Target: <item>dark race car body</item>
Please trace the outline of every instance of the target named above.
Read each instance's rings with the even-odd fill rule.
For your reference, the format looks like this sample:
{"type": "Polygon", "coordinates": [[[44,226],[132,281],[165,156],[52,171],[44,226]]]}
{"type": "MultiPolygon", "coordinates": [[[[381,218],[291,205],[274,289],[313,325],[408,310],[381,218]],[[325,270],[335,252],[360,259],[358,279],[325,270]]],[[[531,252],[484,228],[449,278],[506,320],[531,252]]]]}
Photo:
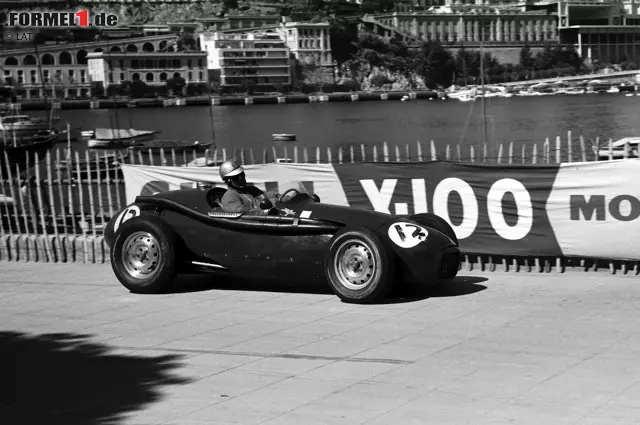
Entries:
{"type": "Polygon", "coordinates": [[[268,278],[299,283],[328,280],[339,297],[346,301],[359,302],[373,301],[388,291],[393,282],[400,279],[432,284],[454,277],[459,267],[459,250],[455,234],[444,220],[431,214],[420,214],[410,218],[317,202],[308,194],[295,191],[291,197],[285,196],[272,212],[279,215],[227,213],[218,205],[224,188],[169,191],[151,196],[140,196],[109,222],[105,230],[105,241],[111,248],[111,261],[115,274],[124,286],[135,292],[159,292],[178,273],[207,271],[247,278],[268,278]]]}

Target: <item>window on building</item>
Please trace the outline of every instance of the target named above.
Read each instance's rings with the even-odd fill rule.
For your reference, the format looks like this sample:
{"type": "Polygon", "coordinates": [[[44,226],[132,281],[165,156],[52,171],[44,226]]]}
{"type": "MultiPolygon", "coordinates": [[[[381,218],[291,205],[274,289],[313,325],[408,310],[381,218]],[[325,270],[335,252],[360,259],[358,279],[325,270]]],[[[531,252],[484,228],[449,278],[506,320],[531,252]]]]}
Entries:
{"type": "Polygon", "coordinates": [[[153,69],[155,64],[153,63],[156,62],[152,59],[147,59],[146,58],[144,67],[147,69],[153,69]]]}
{"type": "Polygon", "coordinates": [[[120,73],[120,80],[121,82],[126,80],[126,78],[125,73],[120,73]]]}
{"type": "Polygon", "coordinates": [[[112,83],[114,82],[113,73],[111,72],[109,72],[109,82],[112,83]]]}
{"type": "Polygon", "coordinates": [[[154,74],[150,72],[146,74],[146,81],[149,82],[153,82],[154,80],[154,74]]]}
{"type": "Polygon", "coordinates": [[[122,60],[119,60],[119,68],[122,69],[124,68],[124,60],[120,59],[122,60]]]}
{"type": "Polygon", "coordinates": [[[86,70],[82,69],[81,71],[80,69],[80,77],[81,83],[86,83],[87,81],[86,74],[86,70]]]}
{"type": "Polygon", "coordinates": [[[18,70],[17,73],[17,79],[19,84],[24,84],[25,80],[24,75],[24,71],[22,70],[18,70]]]}
{"type": "Polygon", "coordinates": [[[46,83],[50,83],[51,81],[50,75],[50,71],[49,70],[45,70],[43,71],[44,81],[46,83]]]}
{"type": "Polygon", "coordinates": [[[198,59],[197,65],[200,69],[201,68],[203,67],[202,60],[203,59],[198,59]]]}
{"type": "Polygon", "coordinates": [[[188,73],[188,81],[192,81],[193,79],[193,74],[190,70],[188,73]]]}
{"type": "Polygon", "coordinates": [[[192,68],[192,61],[193,60],[189,59],[187,61],[187,66],[188,68],[192,68]]]}
{"type": "Polygon", "coordinates": [[[203,73],[201,70],[198,75],[198,80],[200,81],[204,81],[203,74],[203,73]]]}
{"type": "Polygon", "coordinates": [[[74,70],[69,70],[68,73],[68,78],[70,83],[74,83],[74,77],[75,79],[74,70]]]}
{"type": "Polygon", "coordinates": [[[107,60],[107,64],[109,69],[113,68],[112,67],[112,60],[107,60]]]}
{"type": "Polygon", "coordinates": [[[37,84],[37,71],[35,70],[31,70],[30,73],[30,82],[33,84],[37,84]]]}
{"type": "Polygon", "coordinates": [[[182,67],[181,60],[179,59],[175,59],[171,62],[173,62],[173,68],[177,69],[182,67]]]}
{"type": "Polygon", "coordinates": [[[131,68],[134,69],[139,69],[140,67],[139,60],[135,59],[134,58],[131,62],[131,68]]]}

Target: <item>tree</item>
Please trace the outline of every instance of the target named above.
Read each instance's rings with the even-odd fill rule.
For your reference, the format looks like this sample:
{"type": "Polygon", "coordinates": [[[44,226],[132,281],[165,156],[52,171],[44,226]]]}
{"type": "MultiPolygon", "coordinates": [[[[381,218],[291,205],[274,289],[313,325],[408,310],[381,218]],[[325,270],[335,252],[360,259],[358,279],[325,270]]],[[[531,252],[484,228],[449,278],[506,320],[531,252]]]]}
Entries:
{"type": "Polygon", "coordinates": [[[525,69],[530,70],[533,66],[535,62],[529,46],[527,42],[524,47],[521,50],[519,56],[519,64],[525,69]]]}
{"type": "Polygon", "coordinates": [[[170,94],[177,95],[182,95],[183,91],[186,86],[186,80],[182,77],[173,77],[166,80],[166,87],[170,94]]]}
{"type": "Polygon", "coordinates": [[[357,24],[344,20],[336,20],[331,23],[330,30],[330,41],[333,59],[337,61],[339,65],[342,64],[348,60],[356,53],[358,49],[357,45],[358,41],[358,31],[357,24]]]}
{"type": "Polygon", "coordinates": [[[223,0],[223,6],[228,9],[237,9],[238,7],[238,0],[223,0]]]}
{"type": "Polygon", "coordinates": [[[131,96],[135,98],[139,98],[147,96],[149,89],[148,85],[144,82],[140,80],[134,80],[131,84],[131,90],[130,88],[131,96]]]}
{"type": "Polygon", "coordinates": [[[310,11],[320,11],[324,10],[324,1],[322,0],[310,0],[309,3],[308,7],[310,11]]]}
{"type": "Polygon", "coordinates": [[[422,76],[428,88],[436,88],[440,86],[447,86],[451,84],[452,79],[455,68],[455,63],[454,59],[449,51],[443,48],[440,42],[428,40],[422,43],[414,60],[414,68],[417,73],[422,76]]]}

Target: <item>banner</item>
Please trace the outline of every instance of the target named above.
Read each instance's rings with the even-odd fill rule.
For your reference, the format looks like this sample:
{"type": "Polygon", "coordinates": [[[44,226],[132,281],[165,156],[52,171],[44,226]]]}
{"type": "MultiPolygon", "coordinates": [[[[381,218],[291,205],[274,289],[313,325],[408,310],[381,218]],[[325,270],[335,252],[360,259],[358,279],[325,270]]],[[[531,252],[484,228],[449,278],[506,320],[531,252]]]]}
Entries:
{"type": "MultiPolygon", "coordinates": [[[[324,203],[356,207],[399,215],[432,212],[448,221],[456,232],[462,252],[495,255],[552,256],[573,256],[609,259],[640,260],[640,248],[634,239],[640,228],[640,201],[635,194],[640,183],[640,158],[631,160],[543,165],[493,165],[439,161],[418,163],[299,164],[270,164],[245,166],[248,181],[267,191],[273,190],[281,192],[301,182],[309,192],[317,193],[324,203]]],[[[194,186],[197,180],[222,185],[217,168],[199,167],[170,167],[123,165],[128,203],[133,202],[136,196],[194,186]]]]}
{"type": "MultiPolygon", "coordinates": [[[[345,194],[338,178],[331,164],[307,164],[276,163],[272,164],[248,165],[244,166],[248,182],[253,184],[266,192],[271,191],[282,193],[288,189],[297,187],[301,182],[307,191],[318,194],[323,202],[340,205],[348,205],[345,194]]],[[[207,182],[219,186],[227,187],[219,175],[218,167],[185,167],[129,165],[121,164],[125,182],[126,199],[128,204],[134,202],[136,196],[143,195],[150,195],[155,193],[188,188],[195,188],[196,182],[207,182]]]]}
{"type": "Polygon", "coordinates": [[[558,165],[532,167],[471,164],[452,162],[426,162],[401,164],[387,163],[344,164],[334,166],[351,206],[400,215],[432,212],[448,221],[458,237],[462,251],[468,253],[552,256],[560,256],[562,253],[547,216],[545,206],[558,172],[558,165]]]}
{"type": "Polygon", "coordinates": [[[640,259],[640,245],[636,238],[640,231],[640,159],[622,160],[573,164],[569,163],[561,164],[552,191],[546,204],[546,210],[556,238],[564,255],[602,258],[607,259],[636,260],[640,259]]]}

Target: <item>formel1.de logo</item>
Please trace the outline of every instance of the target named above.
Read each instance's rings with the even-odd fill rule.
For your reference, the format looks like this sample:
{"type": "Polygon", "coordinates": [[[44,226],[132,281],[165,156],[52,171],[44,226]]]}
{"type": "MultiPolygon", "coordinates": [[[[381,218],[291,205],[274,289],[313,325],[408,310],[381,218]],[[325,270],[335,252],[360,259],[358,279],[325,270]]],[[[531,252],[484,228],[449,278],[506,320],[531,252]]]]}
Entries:
{"type": "Polygon", "coordinates": [[[113,14],[108,14],[103,12],[91,15],[87,8],[74,12],[17,11],[8,12],[6,16],[5,26],[10,27],[47,28],[90,27],[90,26],[103,27],[115,27],[118,23],[118,17],[113,14]]]}

